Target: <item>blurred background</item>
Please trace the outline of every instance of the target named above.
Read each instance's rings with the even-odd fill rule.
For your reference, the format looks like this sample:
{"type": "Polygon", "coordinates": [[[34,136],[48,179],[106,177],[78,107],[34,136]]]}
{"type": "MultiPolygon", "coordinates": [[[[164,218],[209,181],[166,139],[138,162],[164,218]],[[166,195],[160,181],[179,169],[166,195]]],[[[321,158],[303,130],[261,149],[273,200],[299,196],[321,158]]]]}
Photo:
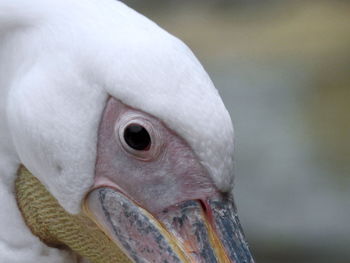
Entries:
{"type": "Polygon", "coordinates": [[[236,181],[235,196],[241,220],[253,253],[258,263],[313,263],[350,263],[350,1],[251,0],[152,0],[123,0],[130,6],[149,17],[161,26],[187,43],[201,61],[219,90],[234,122],[236,134],[236,181]]]}

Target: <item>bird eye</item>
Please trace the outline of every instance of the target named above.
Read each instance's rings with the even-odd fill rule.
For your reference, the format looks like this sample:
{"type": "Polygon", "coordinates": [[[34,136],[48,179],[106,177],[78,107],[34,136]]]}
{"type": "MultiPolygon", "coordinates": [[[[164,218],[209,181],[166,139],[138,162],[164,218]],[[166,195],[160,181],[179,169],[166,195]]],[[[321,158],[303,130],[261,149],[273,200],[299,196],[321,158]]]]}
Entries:
{"type": "Polygon", "coordinates": [[[145,161],[149,161],[154,160],[158,157],[161,152],[163,148],[163,138],[159,128],[158,124],[146,119],[136,114],[129,113],[124,115],[118,120],[116,122],[115,128],[115,132],[124,152],[139,160],[145,161]]]}
{"type": "Polygon", "coordinates": [[[130,124],[125,128],[124,133],[124,139],[127,145],[133,149],[135,150],[142,151],[146,151],[150,149],[151,143],[151,139],[150,135],[146,129],[142,126],[138,124],[130,124]]]}

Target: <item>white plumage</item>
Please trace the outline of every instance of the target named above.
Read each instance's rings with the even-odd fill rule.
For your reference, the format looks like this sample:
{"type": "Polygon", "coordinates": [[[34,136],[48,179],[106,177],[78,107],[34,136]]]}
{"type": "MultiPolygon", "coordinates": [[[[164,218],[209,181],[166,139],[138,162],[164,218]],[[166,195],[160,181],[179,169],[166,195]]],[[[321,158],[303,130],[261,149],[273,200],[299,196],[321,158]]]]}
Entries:
{"type": "Polygon", "coordinates": [[[93,182],[98,127],[107,97],[111,95],[126,104],[157,117],[187,141],[208,171],[219,189],[226,190],[232,188],[233,160],[233,131],[230,117],[210,79],[190,50],[181,42],[144,17],[118,1],[106,0],[78,0],[60,1],[56,0],[10,1],[0,0],[0,199],[2,210],[0,214],[0,262],[14,263],[19,262],[75,262],[69,254],[45,246],[31,234],[24,224],[16,205],[13,193],[13,184],[18,166],[21,162],[34,173],[67,211],[75,214],[80,208],[80,201],[93,182]]]}

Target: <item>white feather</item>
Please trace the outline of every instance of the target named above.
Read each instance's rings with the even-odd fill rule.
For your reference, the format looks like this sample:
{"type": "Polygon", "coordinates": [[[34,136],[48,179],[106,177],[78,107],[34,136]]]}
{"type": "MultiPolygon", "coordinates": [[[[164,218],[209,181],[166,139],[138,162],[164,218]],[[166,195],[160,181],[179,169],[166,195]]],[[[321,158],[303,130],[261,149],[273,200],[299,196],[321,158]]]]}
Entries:
{"type": "MultiPolygon", "coordinates": [[[[0,0],[0,157],[1,187],[11,191],[17,165],[22,163],[41,180],[67,211],[74,213],[79,212],[81,199],[93,182],[98,126],[107,96],[111,95],[129,105],[156,116],[188,142],[219,188],[227,191],[231,189],[233,181],[233,130],[230,117],[209,77],[192,53],[183,43],[166,32],[149,20],[118,1],[110,0],[34,0],[30,1],[18,0],[0,0]]],[[[14,209],[13,196],[7,195],[5,199],[11,204],[7,211],[14,217],[19,215],[14,209]]],[[[3,234],[1,228],[8,218],[0,212],[0,239],[11,234],[3,234]]],[[[16,222],[17,227],[23,228],[23,222],[16,222]]],[[[0,244],[0,263],[3,256],[0,244]]],[[[28,239],[34,240],[27,232],[28,239]]]]}

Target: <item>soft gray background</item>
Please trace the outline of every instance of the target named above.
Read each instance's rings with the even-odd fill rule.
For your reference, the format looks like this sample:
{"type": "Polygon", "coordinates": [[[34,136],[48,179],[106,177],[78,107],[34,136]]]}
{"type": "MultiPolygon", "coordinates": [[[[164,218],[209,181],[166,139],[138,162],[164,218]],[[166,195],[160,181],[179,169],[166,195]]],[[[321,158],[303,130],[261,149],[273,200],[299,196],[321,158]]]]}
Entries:
{"type": "Polygon", "coordinates": [[[257,262],[264,263],[315,262],[350,263],[350,68],[350,1],[264,1],[254,0],[226,1],[124,0],[130,5],[185,41],[201,60],[219,90],[235,124],[236,136],[236,185],[235,194],[242,223],[257,262]]]}

